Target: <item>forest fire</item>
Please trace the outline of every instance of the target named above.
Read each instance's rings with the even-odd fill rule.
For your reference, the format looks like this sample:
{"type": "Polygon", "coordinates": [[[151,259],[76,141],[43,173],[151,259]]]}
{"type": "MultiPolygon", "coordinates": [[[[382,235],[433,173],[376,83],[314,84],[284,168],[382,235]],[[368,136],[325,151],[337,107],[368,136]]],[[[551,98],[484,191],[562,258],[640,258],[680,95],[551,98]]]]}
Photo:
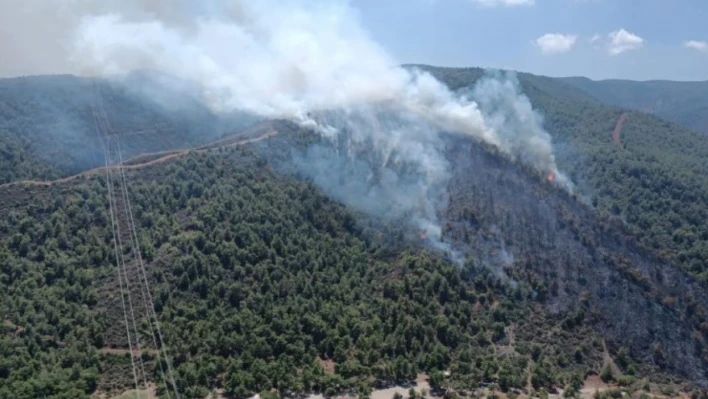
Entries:
{"type": "Polygon", "coordinates": [[[548,182],[553,183],[555,180],[555,174],[552,172],[548,172],[547,177],[548,178],[546,178],[548,182]]]}
{"type": "Polygon", "coordinates": [[[427,240],[427,232],[424,231],[420,233],[420,240],[423,241],[427,240]]]}

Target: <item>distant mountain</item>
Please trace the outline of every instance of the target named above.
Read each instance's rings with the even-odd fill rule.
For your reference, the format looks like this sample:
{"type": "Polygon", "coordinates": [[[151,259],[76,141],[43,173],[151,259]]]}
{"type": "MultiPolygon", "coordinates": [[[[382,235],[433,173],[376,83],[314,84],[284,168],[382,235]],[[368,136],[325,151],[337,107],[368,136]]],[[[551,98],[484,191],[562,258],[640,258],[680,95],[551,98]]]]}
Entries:
{"type": "Polygon", "coordinates": [[[663,80],[649,81],[609,80],[594,81],[584,77],[567,77],[558,79],[583,90],[603,102],[609,104],[653,114],[695,130],[708,133],[708,81],[696,82],[662,81],[663,80]]]}

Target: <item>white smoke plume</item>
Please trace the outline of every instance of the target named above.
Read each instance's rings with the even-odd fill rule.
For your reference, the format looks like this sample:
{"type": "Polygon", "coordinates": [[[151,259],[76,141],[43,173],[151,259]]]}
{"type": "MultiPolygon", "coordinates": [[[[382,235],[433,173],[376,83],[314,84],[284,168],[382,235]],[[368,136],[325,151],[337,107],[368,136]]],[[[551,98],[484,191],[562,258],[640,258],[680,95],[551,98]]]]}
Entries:
{"type": "MultiPolygon", "coordinates": [[[[500,75],[482,80],[468,97],[454,93],[428,73],[404,69],[362,29],[356,10],[345,1],[271,0],[28,0],[22,12],[39,20],[55,18],[53,40],[61,43],[64,58],[55,62],[71,72],[93,75],[120,75],[136,69],[154,69],[192,82],[200,89],[203,100],[216,111],[246,111],[265,117],[289,118],[315,128],[339,146],[338,157],[367,151],[367,162],[352,160],[346,168],[317,148],[302,156],[300,164],[323,188],[349,204],[377,214],[407,216],[426,233],[427,240],[444,249],[437,215],[446,202],[446,185],[450,176],[440,132],[464,135],[494,145],[502,151],[558,177],[549,135],[541,128],[541,119],[521,93],[514,77],[500,75]]],[[[37,25],[23,21],[29,27],[37,25]]]]}
{"type": "Polygon", "coordinates": [[[572,184],[566,176],[558,170],[553,150],[551,136],[543,127],[543,118],[533,107],[528,97],[523,94],[518,80],[514,72],[487,71],[487,76],[475,84],[471,91],[471,95],[477,102],[484,116],[486,125],[494,132],[494,136],[499,148],[510,156],[534,167],[541,172],[545,172],[553,179],[568,190],[572,192],[572,184]]]}

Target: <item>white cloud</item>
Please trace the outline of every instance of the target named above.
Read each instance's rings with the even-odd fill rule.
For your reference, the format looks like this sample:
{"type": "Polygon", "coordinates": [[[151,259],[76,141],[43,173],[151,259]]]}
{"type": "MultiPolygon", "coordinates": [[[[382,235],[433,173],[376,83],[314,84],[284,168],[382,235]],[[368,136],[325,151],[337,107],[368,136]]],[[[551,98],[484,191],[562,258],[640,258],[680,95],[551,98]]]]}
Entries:
{"type": "Polygon", "coordinates": [[[569,51],[575,44],[577,38],[575,35],[555,33],[549,33],[541,36],[536,39],[535,42],[543,54],[555,54],[569,51]]]}
{"type": "Polygon", "coordinates": [[[684,47],[697,50],[703,52],[708,52],[708,42],[704,41],[692,40],[688,40],[683,43],[684,47]]]}
{"type": "Polygon", "coordinates": [[[617,55],[629,51],[636,50],[642,47],[644,43],[644,39],[624,29],[619,29],[619,30],[612,32],[608,35],[609,39],[609,45],[608,50],[610,55],[617,55]]]}
{"type": "Polygon", "coordinates": [[[535,4],[535,0],[471,0],[474,2],[479,4],[483,6],[500,6],[498,5],[507,6],[527,6],[535,4]]]}
{"type": "Polygon", "coordinates": [[[588,41],[590,44],[594,44],[601,39],[601,36],[599,34],[594,34],[588,41]]]}

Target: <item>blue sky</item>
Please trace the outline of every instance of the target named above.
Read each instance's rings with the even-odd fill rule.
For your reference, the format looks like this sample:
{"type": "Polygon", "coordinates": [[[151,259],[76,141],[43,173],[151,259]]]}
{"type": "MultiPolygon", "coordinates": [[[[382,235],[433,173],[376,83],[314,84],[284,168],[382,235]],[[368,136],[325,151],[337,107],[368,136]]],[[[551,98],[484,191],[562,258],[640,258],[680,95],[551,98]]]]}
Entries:
{"type": "MultiPolygon", "coordinates": [[[[638,79],[708,80],[708,0],[261,0],[114,0],[81,0],[68,3],[64,0],[23,0],[23,7],[16,7],[17,0],[0,0],[0,76],[45,73],[79,73],[75,62],[86,58],[76,56],[76,30],[86,18],[114,12],[131,21],[153,19],[168,27],[193,24],[207,9],[228,15],[245,4],[250,4],[258,15],[270,23],[265,36],[254,38],[266,53],[278,53],[282,48],[269,48],[268,34],[280,33],[287,40],[292,15],[286,15],[279,26],[273,26],[273,15],[294,11],[308,16],[308,23],[300,25],[294,35],[316,32],[315,48],[327,49],[326,54],[341,52],[336,60],[355,58],[357,63],[365,54],[349,45],[337,45],[337,40],[359,44],[360,26],[399,63],[423,63],[447,66],[476,66],[511,69],[553,76],[586,76],[596,79],[615,78],[638,79]],[[344,35],[330,40],[333,34],[344,35]],[[328,26],[334,22],[343,26],[328,26]]],[[[219,45],[228,46],[228,42],[216,40],[219,45]]],[[[108,40],[116,35],[102,35],[108,40]]],[[[248,34],[263,34],[246,30],[248,34]]],[[[243,21],[232,19],[237,25],[243,21]]]]}
{"type": "Polygon", "coordinates": [[[614,78],[639,79],[708,80],[708,1],[703,0],[374,0],[351,0],[351,5],[358,10],[362,23],[373,37],[402,63],[424,63],[449,66],[479,66],[511,69],[553,76],[586,76],[597,79],[614,78]],[[609,35],[614,33],[614,43],[609,35]],[[515,5],[506,3],[528,3],[515,5]]]}

